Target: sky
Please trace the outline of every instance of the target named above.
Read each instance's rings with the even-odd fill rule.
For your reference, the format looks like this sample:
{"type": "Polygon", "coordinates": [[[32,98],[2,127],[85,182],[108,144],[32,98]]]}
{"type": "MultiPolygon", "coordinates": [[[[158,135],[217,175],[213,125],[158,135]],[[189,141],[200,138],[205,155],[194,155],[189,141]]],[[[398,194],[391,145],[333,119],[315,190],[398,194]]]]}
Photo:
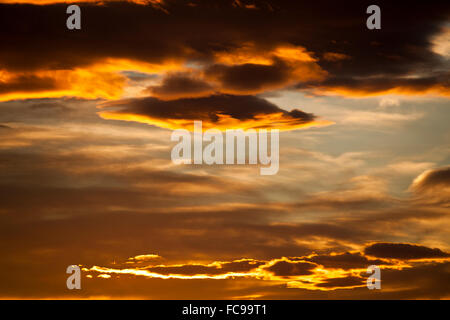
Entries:
{"type": "Polygon", "coordinates": [[[450,74],[450,7],[447,1],[375,2],[381,9],[381,30],[366,28],[368,1],[150,0],[116,1],[0,0],[0,299],[450,299],[450,74]],[[173,129],[190,129],[197,119],[209,128],[280,129],[279,171],[274,175],[260,175],[259,165],[174,164],[171,159],[173,129]],[[81,30],[67,30],[67,6],[75,2],[81,7],[81,30]],[[69,290],[66,285],[68,265],[79,265],[82,271],[81,290],[69,290]],[[370,264],[381,268],[381,290],[369,290],[366,284],[370,264]]]}

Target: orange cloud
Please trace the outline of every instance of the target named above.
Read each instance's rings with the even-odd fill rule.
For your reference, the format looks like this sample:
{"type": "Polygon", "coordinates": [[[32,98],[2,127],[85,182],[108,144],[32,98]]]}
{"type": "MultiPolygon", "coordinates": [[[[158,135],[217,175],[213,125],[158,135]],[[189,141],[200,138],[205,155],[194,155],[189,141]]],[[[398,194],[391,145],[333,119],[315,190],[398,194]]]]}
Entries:
{"type": "Polygon", "coordinates": [[[425,171],[415,178],[409,189],[414,195],[415,200],[420,203],[433,205],[440,204],[445,207],[450,207],[450,166],[440,167],[442,168],[430,169],[425,171]]]}
{"type": "Polygon", "coordinates": [[[352,58],[348,55],[341,53],[331,52],[327,52],[323,54],[323,57],[325,60],[334,62],[338,61],[351,59],[352,58]]]}
{"type": "Polygon", "coordinates": [[[132,258],[130,258],[131,260],[144,261],[155,259],[161,258],[159,257],[161,256],[154,254],[145,254],[143,255],[138,255],[132,258]]]}
{"type": "Polygon", "coordinates": [[[328,73],[319,66],[312,53],[307,51],[304,47],[291,45],[280,45],[269,50],[256,47],[253,43],[244,43],[238,48],[234,50],[223,52],[215,52],[214,57],[216,64],[205,69],[205,78],[209,81],[216,84],[221,92],[232,94],[252,94],[270,90],[280,89],[292,85],[302,83],[323,81],[327,77],[328,73]]]}
{"type": "Polygon", "coordinates": [[[442,96],[450,96],[450,84],[448,80],[449,72],[439,72],[429,75],[415,75],[392,77],[387,76],[367,77],[345,77],[333,76],[319,83],[312,83],[304,86],[298,85],[299,90],[309,90],[319,95],[335,95],[353,97],[369,97],[387,95],[407,95],[415,96],[419,95],[442,96]]]}
{"type": "Polygon", "coordinates": [[[114,73],[93,69],[76,69],[74,70],[54,70],[40,71],[32,73],[22,73],[16,74],[3,72],[0,81],[0,88],[4,87],[0,92],[0,101],[20,99],[45,98],[53,98],[67,96],[91,99],[103,98],[108,99],[116,99],[121,97],[125,83],[125,77],[114,73]],[[28,81],[20,81],[23,79],[33,79],[37,82],[35,87],[28,81]],[[16,84],[11,87],[11,83],[16,84]]]}
{"type": "Polygon", "coordinates": [[[245,130],[252,129],[270,128],[284,130],[296,130],[329,125],[334,123],[324,120],[319,120],[313,115],[297,109],[288,112],[264,99],[255,96],[233,95],[212,95],[207,97],[171,100],[167,101],[149,97],[138,99],[127,99],[102,103],[98,107],[112,109],[98,112],[103,119],[139,122],[167,129],[186,129],[192,131],[194,120],[202,120],[204,130],[215,128],[220,130],[233,129],[241,129],[245,130]]]}
{"type": "MultiPolygon", "coordinates": [[[[190,263],[170,265],[150,265],[143,267],[114,268],[97,266],[82,268],[91,277],[93,273],[105,278],[115,274],[129,275],[160,279],[178,279],[189,280],[208,279],[217,280],[243,278],[250,278],[284,284],[288,287],[324,291],[346,288],[353,288],[365,286],[365,278],[361,276],[372,262],[360,254],[354,253],[338,254],[334,253],[322,256],[313,254],[309,256],[299,257],[285,257],[268,260],[245,259],[228,261],[215,261],[211,263],[190,263]],[[351,263],[355,263],[354,258],[365,259],[366,265],[359,265],[361,261],[352,267],[351,263]],[[338,266],[344,262],[349,263],[349,268],[336,267],[332,266],[336,262],[338,266]],[[333,260],[333,256],[339,258],[333,260]],[[326,264],[322,263],[325,258],[326,264]]],[[[398,260],[394,266],[389,260],[376,260],[377,265],[382,268],[386,268],[399,270],[412,267],[412,266],[398,260]]]]}
{"type": "MultiPolygon", "coordinates": [[[[204,130],[215,128],[224,131],[228,129],[240,129],[245,130],[259,128],[272,128],[286,131],[326,126],[333,124],[335,122],[324,120],[320,120],[302,123],[291,117],[287,117],[282,113],[274,113],[276,114],[264,115],[266,114],[255,115],[254,119],[244,120],[239,120],[226,115],[217,114],[219,120],[215,122],[203,122],[203,126],[204,130]]],[[[112,120],[117,120],[138,122],[156,126],[162,128],[174,130],[177,129],[186,129],[193,132],[193,121],[189,119],[160,119],[148,116],[126,113],[119,113],[104,111],[98,113],[103,119],[112,120]]]]}
{"type": "Polygon", "coordinates": [[[48,98],[54,98],[68,96],[89,99],[103,99],[112,100],[121,98],[128,86],[127,77],[121,74],[122,71],[136,71],[150,74],[167,72],[181,68],[181,62],[170,61],[160,64],[153,64],[126,59],[117,59],[107,58],[92,65],[73,69],[45,70],[40,70],[32,72],[11,72],[4,70],[0,70],[0,101],[5,101],[19,99],[48,98]]]}

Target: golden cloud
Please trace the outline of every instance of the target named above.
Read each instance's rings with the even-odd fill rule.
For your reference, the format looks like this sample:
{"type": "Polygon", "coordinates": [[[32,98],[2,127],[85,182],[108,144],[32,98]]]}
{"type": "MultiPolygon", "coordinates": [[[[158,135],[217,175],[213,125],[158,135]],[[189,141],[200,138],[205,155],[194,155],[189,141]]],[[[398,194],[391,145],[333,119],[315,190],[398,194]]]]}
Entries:
{"type": "MultiPolygon", "coordinates": [[[[432,249],[422,246],[391,243],[378,244],[382,250],[392,248],[396,249],[394,261],[389,253],[387,258],[380,258],[372,260],[360,252],[331,253],[327,254],[312,254],[308,256],[296,257],[285,257],[268,260],[244,259],[228,261],[215,261],[211,263],[199,263],[191,262],[183,264],[167,265],[150,265],[142,267],[113,268],[100,266],[84,267],[84,271],[98,276],[105,275],[125,275],[142,276],[148,278],[193,280],[204,279],[221,280],[226,279],[249,278],[283,284],[291,288],[300,288],[310,290],[328,291],[338,289],[348,289],[366,286],[365,275],[368,266],[374,264],[385,270],[400,270],[416,268],[418,262],[408,262],[412,249],[418,248],[421,254],[438,251],[438,249],[432,249]]],[[[450,260],[447,256],[440,255],[434,262],[443,263],[450,260]]],[[[373,250],[377,244],[372,244],[366,247],[365,251],[373,256],[373,250]]]]}
{"type": "Polygon", "coordinates": [[[127,77],[120,73],[123,71],[137,71],[150,74],[168,72],[181,68],[181,62],[173,61],[169,61],[159,64],[153,64],[127,59],[117,59],[107,58],[92,65],[72,69],[40,70],[28,72],[12,72],[5,70],[0,70],[0,101],[5,101],[19,99],[52,98],[64,97],[64,96],[88,99],[103,99],[112,100],[121,98],[125,91],[129,87],[127,77]]]}
{"type": "Polygon", "coordinates": [[[185,129],[193,131],[193,121],[198,120],[203,121],[203,129],[215,128],[220,130],[233,129],[241,129],[245,130],[252,129],[270,128],[284,130],[293,130],[324,126],[333,124],[329,121],[316,119],[314,115],[295,109],[289,112],[284,110],[264,99],[255,96],[229,95],[213,95],[206,97],[172,100],[166,101],[150,97],[138,99],[128,99],[117,101],[105,102],[98,106],[103,109],[113,109],[98,112],[103,119],[139,122],[167,129],[185,129]]]}

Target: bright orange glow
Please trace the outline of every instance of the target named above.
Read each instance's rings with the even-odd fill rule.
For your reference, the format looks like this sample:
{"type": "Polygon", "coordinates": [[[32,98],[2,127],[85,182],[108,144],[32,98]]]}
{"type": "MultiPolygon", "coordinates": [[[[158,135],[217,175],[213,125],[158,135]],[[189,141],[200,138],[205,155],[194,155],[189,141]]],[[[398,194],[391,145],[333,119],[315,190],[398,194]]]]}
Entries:
{"type": "Polygon", "coordinates": [[[26,86],[22,89],[17,89],[0,95],[0,101],[4,101],[16,99],[49,98],[68,96],[72,96],[90,99],[104,98],[107,99],[116,99],[121,96],[125,82],[125,77],[111,72],[107,72],[93,68],[91,69],[77,69],[71,70],[38,71],[34,73],[28,73],[14,74],[3,72],[0,81],[5,82],[16,79],[21,76],[30,76],[43,79],[51,79],[56,86],[51,88],[42,90],[27,90],[26,86]]]}
{"type": "Polygon", "coordinates": [[[103,273],[108,274],[128,274],[133,275],[144,276],[149,278],[170,279],[225,279],[237,277],[255,277],[259,275],[258,273],[254,272],[243,273],[236,272],[232,272],[223,274],[215,275],[200,274],[194,275],[187,275],[173,274],[165,275],[156,273],[143,269],[135,269],[131,268],[125,269],[117,269],[94,266],[89,269],[84,268],[83,271],[91,271],[103,273]]]}
{"type": "Polygon", "coordinates": [[[154,259],[160,258],[160,256],[155,254],[146,254],[144,255],[138,255],[133,258],[129,258],[131,259],[140,261],[144,261],[154,259]]]}
{"type": "Polygon", "coordinates": [[[281,58],[290,61],[294,61],[313,62],[318,60],[314,58],[313,58],[311,53],[309,53],[304,47],[296,46],[298,47],[294,46],[288,45],[290,46],[281,46],[277,48],[273,51],[273,55],[279,58],[281,58]]]}
{"type": "Polygon", "coordinates": [[[100,98],[105,99],[112,100],[121,98],[127,85],[127,80],[125,76],[120,74],[121,71],[136,71],[144,73],[161,73],[181,69],[181,62],[171,61],[159,65],[125,59],[115,59],[107,58],[90,66],[82,68],[77,68],[70,70],[41,70],[33,72],[12,73],[4,70],[0,72],[0,82],[8,83],[23,76],[29,76],[52,81],[56,87],[39,90],[26,89],[26,84],[23,89],[16,89],[6,93],[0,94],[0,101],[5,101],[17,99],[50,98],[65,97],[63,96],[78,97],[88,99],[96,99],[100,98]]]}
{"type": "MultiPolygon", "coordinates": [[[[98,273],[97,277],[109,278],[111,274],[119,274],[141,276],[148,278],[167,279],[182,279],[186,280],[207,279],[221,280],[232,278],[252,278],[256,280],[261,280],[279,283],[291,288],[300,288],[309,290],[330,291],[339,288],[351,288],[362,287],[366,285],[364,279],[359,275],[366,272],[366,268],[354,268],[348,269],[332,268],[328,268],[318,265],[312,269],[310,274],[277,275],[269,269],[278,263],[282,262],[290,264],[301,263],[311,263],[307,260],[315,255],[306,257],[290,258],[284,257],[265,261],[261,261],[250,259],[235,260],[227,262],[223,261],[215,261],[211,263],[199,263],[189,262],[185,264],[165,265],[154,265],[146,267],[135,268],[112,268],[96,266],[89,268],[84,267],[82,271],[94,273],[98,273]],[[228,272],[225,270],[221,273],[217,273],[217,270],[222,270],[227,263],[236,263],[239,262],[248,262],[250,270],[238,272],[228,272]],[[351,277],[362,280],[360,284],[337,285],[335,286],[329,285],[323,286],[328,280],[345,279],[351,277]],[[213,268],[214,273],[183,274],[182,268],[186,266],[188,271],[194,266],[205,268],[213,268]],[[166,274],[151,271],[151,268],[157,268],[163,270],[165,267],[169,269],[174,267],[178,268],[178,272],[166,274]],[[254,264],[254,268],[250,267],[254,264]]],[[[386,265],[379,265],[382,268],[401,270],[412,266],[400,261],[390,260],[386,260],[386,265]]]]}
{"type": "MultiPolygon", "coordinates": [[[[223,131],[230,129],[243,129],[241,130],[271,128],[285,131],[327,126],[335,123],[325,120],[320,120],[303,123],[298,119],[285,115],[281,113],[255,115],[254,119],[242,120],[236,119],[226,115],[218,114],[218,122],[211,122],[207,120],[203,120],[203,129],[205,130],[214,128],[223,131]]],[[[186,129],[193,132],[193,119],[161,119],[148,116],[129,113],[112,112],[106,111],[102,111],[98,113],[103,119],[130,121],[138,122],[173,130],[178,129],[186,129]]]]}
{"type": "Polygon", "coordinates": [[[273,64],[270,55],[266,54],[259,54],[253,44],[249,43],[248,44],[244,44],[239,48],[233,51],[229,52],[219,52],[215,54],[215,61],[218,63],[228,65],[253,64],[268,65],[273,64]]]}
{"type": "Polygon", "coordinates": [[[158,64],[154,64],[142,61],[135,60],[123,58],[105,58],[91,66],[91,68],[101,70],[107,72],[134,71],[145,73],[163,73],[183,70],[183,65],[184,61],[182,60],[169,59],[158,64]]]}
{"type": "MultiPolygon", "coordinates": [[[[222,92],[233,94],[252,94],[269,90],[277,89],[303,82],[311,82],[322,81],[327,77],[328,73],[317,64],[317,59],[313,57],[312,53],[308,52],[305,48],[300,46],[284,45],[271,50],[264,51],[255,47],[252,43],[247,43],[240,48],[230,52],[224,52],[216,53],[215,58],[216,62],[222,64],[229,66],[238,66],[246,64],[251,64],[265,66],[273,66],[276,68],[278,63],[282,63],[286,70],[286,78],[280,81],[275,82],[254,90],[245,90],[225,88],[221,88],[222,92]]],[[[212,76],[209,80],[214,82],[218,80],[212,76]]]]}
{"type": "Polygon", "coordinates": [[[245,43],[239,48],[230,52],[219,52],[215,54],[215,59],[217,63],[229,65],[254,64],[267,65],[273,64],[273,60],[275,57],[290,61],[295,61],[312,62],[317,61],[304,47],[288,45],[278,47],[272,50],[264,51],[255,47],[253,43],[245,43]]]}

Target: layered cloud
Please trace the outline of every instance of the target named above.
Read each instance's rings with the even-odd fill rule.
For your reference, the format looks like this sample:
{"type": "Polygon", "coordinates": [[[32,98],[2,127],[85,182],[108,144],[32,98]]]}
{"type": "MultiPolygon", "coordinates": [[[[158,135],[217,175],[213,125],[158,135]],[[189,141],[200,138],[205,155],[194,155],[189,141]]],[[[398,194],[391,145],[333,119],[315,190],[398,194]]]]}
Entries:
{"type": "MultiPolygon", "coordinates": [[[[440,250],[412,244],[392,243],[376,243],[364,247],[364,253],[356,252],[347,252],[323,254],[313,254],[301,257],[286,257],[269,260],[242,259],[227,262],[223,261],[217,261],[210,263],[193,263],[173,265],[161,265],[155,264],[147,266],[137,265],[124,268],[95,266],[83,268],[89,278],[95,275],[99,277],[106,275],[128,275],[169,280],[170,279],[199,280],[203,279],[218,280],[242,278],[250,278],[268,281],[276,285],[283,283],[291,288],[303,289],[315,291],[332,291],[338,289],[354,289],[360,287],[365,287],[367,276],[366,269],[371,265],[377,264],[384,272],[398,272],[404,270],[412,270],[435,264],[448,265],[450,255],[440,250]],[[438,259],[420,263],[410,263],[410,259],[438,259]],[[382,258],[374,260],[366,256],[378,256],[382,258]]],[[[387,288],[396,286],[389,282],[382,282],[387,288]]]]}
{"type": "Polygon", "coordinates": [[[160,84],[148,87],[146,91],[148,93],[153,97],[164,99],[188,98],[206,96],[213,94],[216,90],[211,84],[204,80],[188,73],[176,73],[167,75],[161,82],[160,84]]]}
{"type": "Polygon", "coordinates": [[[450,254],[443,251],[437,248],[430,248],[423,246],[409,244],[395,243],[375,243],[365,248],[364,253],[368,255],[377,257],[381,258],[402,259],[406,260],[415,259],[445,258],[450,257],[450,254]]]}
{"type": "Polygon", "coordinates": [[[51,70],[32,73],[28,72],[13,73],[5,72],[0,72],[0,101],[20,99],[47,98],[69,96],[90,99],[96,99],[100,98],[109,99],[120,98],[124,88],[125,78],[119,74],[111,72],[107,72],[93,68],[89,70],[80,69],[76,70],[51,70]]]}
{"type": "Polygon", "coordinates": [[[99,107],[114,110],[110,111],[100,111],[99,115],[105,119],[134,121],[171,129],[187,128],[193,130],[193,120],[202,120],[205,128],[231,129],[236,128],[244,129],[273,128],[284,130],[291,130],[332,124],[332,122],[321,120],[317,120],[315,116],[297,109],[287,112],[266,100],[255,96],[237,95],[226,95],[223,94],[197,98],[185,98],[167,101],[154,98],[129,99],[104,103],[99,107]]]}
{"type": "MultiPolygon", "coordinates": [[[[73,31],[65,29],[64,3],[57,1],[38,2],[46,5],[14,5],[17,1],[2,1],[0,21],[2,48],[0,55],[0,70],[9,76],[4,76],[0,99],[8,100],[25,97],[24,92],[36,97],[74,96],[86,98],[116,99],[130,83],[117,81],[121,71],[149,72],[142,65],[149,64],[159,67],[154,69],[162,78],[169,72],[184,72],[193,67],[196,71],[196,79],[173,75],[150,87],[147,91],[160,98],[186,97],[215,92],[234,94],[252,94],[283,89],[296,89],[320,95],[327,94],[359,97],[385,94],[426,95],[449,96],[447,48],[435,44],[445,41],[446,30],[444,26],[449,8],[443,3],[425,7],[414,3],[405,8],[388,2],[379,4],[384,10],[382,33],[365,29],[365,6],[358,2],[343,6],[323,1],[309,3],[282,1],[271,2],[201,1],[92,1],[82,3],[83,21],[81,30],[73,31]],[[114,70],[100,74],[97,66],[113,60],[114,70]],[[417,16],[421,20],[412,25],[407,21],[408,16],[417,16]],[[80,84],[84,82],[99,90],[90,91],[80,84]],[[20,27],[15,27],[17,14],[23,18],[20,27]],[[76,79],[65,84],[63,78],[76,79]],[[114,79],[114,88],[106,86],[114,79]],[[133,62],[127,65],[120,64],[124,60],[133,62]],[[30,38],[28,33],[32,30],[37,32],[30,38]],[[40,86],[33,84],[39,80],[40,86]]],[[[18,1],[22,3],[38,4],[37,1],[18,1]]]]}
{"type": "Polygon", "coordinates": [[[299,299],[450,298],[447,278],[449,274],[448,102],[448,29],[444,25],[449,12],[447,3],[426,4],[411,2],[407,6],[385,1],[377,3],[382,9],[382,30],[368,30],[365,25],[367,3],[320,1],[180,1],[81,1],[82,30],[66,30],[66,8],[71,1],[22,1],[0,2],[0,249],[2,253],[0,298],[87,298],[222,299],[230,298],[299,299]],[[255,166],[174,166],[170,159],[170,129],[190,127],[194,120],[202,120],[204,128],[277,128],[285,131],[280,133],[280,170],[276,176],[259,177],[255,166]],[[75,263],[84,266],[81,292],[66,290],[66,267],[75,263]],[[369,264],[382,267],[382,290],[368,290],[365,286],[369,264]]]}
{"type": "Polygon", "coordinates": [[[318,84],[314,84],[309,86],[302,85],[298,85],[298,88],[308,88],[313,92],[317,94],[326,94],[356,97],[365,97],[387,95],[427,95],[450,96],[450,86],[449,79],[450,75],[446,72],[440,72],[433,75],[404,77],[389,77],[387,80],[384,76],[379,77],[360,79],[356,77],[353,78],[337,77],[330,78],[318,84]]]}

